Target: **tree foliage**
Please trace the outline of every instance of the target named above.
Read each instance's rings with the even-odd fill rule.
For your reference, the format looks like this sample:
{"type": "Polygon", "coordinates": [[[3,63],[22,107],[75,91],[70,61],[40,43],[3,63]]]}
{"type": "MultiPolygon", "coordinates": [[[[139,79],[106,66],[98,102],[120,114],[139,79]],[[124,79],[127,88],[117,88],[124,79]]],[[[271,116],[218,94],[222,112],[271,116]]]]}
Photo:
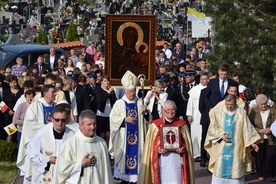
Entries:
{"type": "Polygon", "coordinates": [[[276,4],[274,0],[245,0],[241,1],[231,0],[208,0],[206,6],[206,15],[212,17],[212,34],[214,35],[213,50],[207,57],[211,65],[211,69],[217,70],[219,64],[223,61],[229,63],[231,68],[231,74],[237,73],[240,77],[240,82],[248,86],[259,87],[264,87],[266,90],[266,94],[273,98],[272,95],[274,89],[274,100],[275,98],[275,88],[274,75],[276,78],[276,69],[275,71],[276,57],[275,47],[276,39],[276,18],[275,14],[276,4]]]}
{"type": "Polygon", "coordinates": [[[66,35],[66,42],[77,41],[79,41],[79,37],[76,27],[72,21],[71,21],[68,27],[66,35]]]}
{"type": "Polygon", "coordinates": [[[46,45],[48,44],[48,39],[45,31],[43,27],[41,27],[39,31],[39,32],[36,43],[40,43],[46,45]]]}

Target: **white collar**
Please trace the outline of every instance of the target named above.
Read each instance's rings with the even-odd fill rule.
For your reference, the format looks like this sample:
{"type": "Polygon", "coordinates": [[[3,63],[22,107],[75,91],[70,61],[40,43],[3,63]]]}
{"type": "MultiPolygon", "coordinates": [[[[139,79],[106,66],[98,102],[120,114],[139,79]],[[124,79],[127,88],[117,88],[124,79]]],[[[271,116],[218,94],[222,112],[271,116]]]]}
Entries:
{"type": "Polygon", "coordinates": [[[131,101],[127,99],[125,95],[121,98],[128,103],[136,103],[137,99],[137,97],[136,97],[131,101]]]}

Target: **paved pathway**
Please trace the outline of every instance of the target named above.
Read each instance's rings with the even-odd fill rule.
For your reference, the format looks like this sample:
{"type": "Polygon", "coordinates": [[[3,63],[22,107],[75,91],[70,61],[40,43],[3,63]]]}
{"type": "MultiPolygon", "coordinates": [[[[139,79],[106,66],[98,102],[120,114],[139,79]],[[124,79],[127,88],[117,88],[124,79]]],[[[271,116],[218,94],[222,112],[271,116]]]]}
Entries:
{"type": "MultiPolygon", "coordinates": [[[[206,166],[205,168],[199,167],[199,163],[195,163],[195,184],[210,184],[211,182],[211,173],[208,172],[206,166]]],[[[262,181],[262,182],[257,180],[255,175],[246,174],[245,180],[246,178],[246,184],[271,184],[273,183],[268,180],[269,181],[262,181]]],[[[15,182],[14,184],[22,184],[23,182],[22,177],[18,177],[15,182]]]]}

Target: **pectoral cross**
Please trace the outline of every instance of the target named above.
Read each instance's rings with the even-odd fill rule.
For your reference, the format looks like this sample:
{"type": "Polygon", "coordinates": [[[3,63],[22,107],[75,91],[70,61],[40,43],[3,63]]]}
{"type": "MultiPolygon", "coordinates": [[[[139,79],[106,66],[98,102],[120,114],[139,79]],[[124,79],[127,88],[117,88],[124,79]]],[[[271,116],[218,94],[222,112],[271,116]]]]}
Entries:
{"type": "Polygon", "coordinates": [[[227,125],[230,126],[231,126],[231,119],[227,119],[229,120],[226,120],[227,125]]]}
{"type": "Polygon", "coordinates": [[[229,160],[229,158],[233,157],[230,155],[225,155],[223,156],[227,159],[225,160],[229,160]]]}

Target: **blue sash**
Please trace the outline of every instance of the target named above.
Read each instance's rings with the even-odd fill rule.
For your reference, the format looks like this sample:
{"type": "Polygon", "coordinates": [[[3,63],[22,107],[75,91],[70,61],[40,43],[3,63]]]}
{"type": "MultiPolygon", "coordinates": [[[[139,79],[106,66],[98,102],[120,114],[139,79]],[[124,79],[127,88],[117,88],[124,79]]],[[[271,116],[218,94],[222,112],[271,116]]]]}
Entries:
{"type": "Polygon", "coordinates": [[[47,124],[53,120],[51,120],[53,109],[54,111],[55,104],[54,106],[54,102],[52,106],[46,106],[42,104],[44,116],[44,124],[47,124]]]}
{"type": "Polygon", "coordinates": [[[138,174],[138,134],[139,136],[138,127],[138,115],[137,102],[135,103],[129,103],[125,102],[126,108],[126,116],[133,115],[131,116],[136,117],[136,121],[135,124],[127,123],[126,124],[126,139],[127,137],[126,146],[126,161],[125,174],[138,174]]]}
{"type": "Polygon", "coordinates": [[[232,171],[233,159],[234,153],[233,155],[234,149],[234,142],[235,124],[234,119],[235,121],[234,115],[231,116],[227,114],[225,114],[224,126],[224,130],[230,139],[231,142],[227,143],[225,143],[222,153],[222,168],[221,177],[224,178],[232,178],[232,171]]]}

